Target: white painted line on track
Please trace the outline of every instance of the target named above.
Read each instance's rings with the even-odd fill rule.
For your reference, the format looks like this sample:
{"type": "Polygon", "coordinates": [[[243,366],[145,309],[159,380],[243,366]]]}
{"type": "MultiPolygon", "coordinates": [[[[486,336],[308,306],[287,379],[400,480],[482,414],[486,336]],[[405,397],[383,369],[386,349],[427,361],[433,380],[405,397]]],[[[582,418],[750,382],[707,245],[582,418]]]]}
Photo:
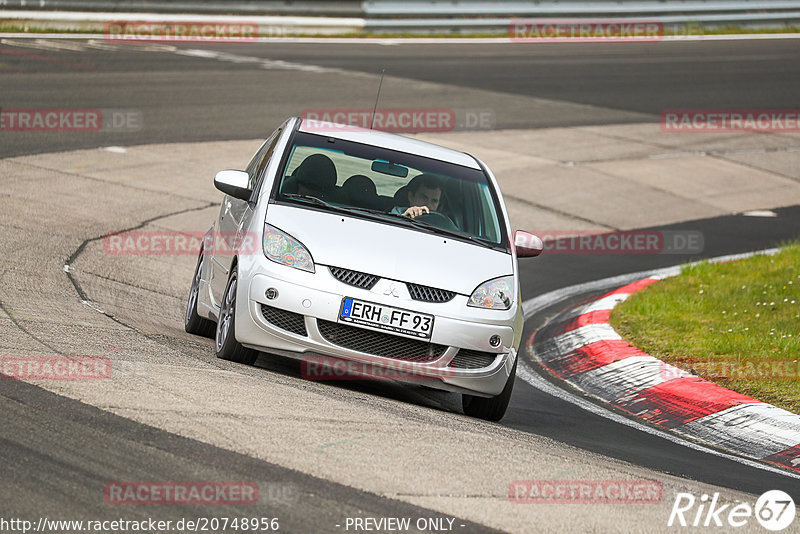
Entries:
{"type": "Polygon", "coordinates": [[[599,324],[589,324],[563,333],[549,340],[554,343],[560,353],[567,353],[584,347],[587,345],[601,341],[618,341],[622,340],[621,336],[609,325],[599,324]]]}
{"type": "MultiPolygon", "coordinates": [[[[130,47],[130,51],[169,53],[183,56],[214,60],[228,63],[241,64],[252,64],[267,70],[287,70],[318,73],[346,73],[352,76],[369,76],[365,73],[345,71],[337,68],[332,68],[309,64],[304,64],[272,59],[263,57],[234,54],[220,51],[195,48],[179,48],[175,46],[155,43],[151,44],[139,43],[130,47]]],[[[44,39],[24,40],[26,41],[2,38],[0,44],[18,47],[59,51],[64,50],[81,52],[89,48],[109,50],[120,50],[125,45],[107,45],[96,40],[91,40],[87,43],[65,43],[44,39]]]]}
{"type": "Polygon", "coordinates": [[[315,65],[296,63],[253,56],[248,56],[233,54],[210,50],[196,49],[181,49],[177,48],[172,52],[178,55],[208,59],[213,59],[219,61],[238,64],[246,63],[257,64],[264,69],[290,70],[321,73],[346,72],[339,69],[333,68],[328,68],[315,65]]]}
{"type": "Polygon", "coordinates": [[[628,357],[582,373],[578,376],[572,378],[581,388],[598,397],[608,401],[621,402],[627,396],[677,378],[686,378],[694,376],[673,366],[668,367],[663,361],[649,355],[628,357]]]}
{"type": "Polygon", "coordinates": [[[679,432],[690,433],[704,440],[724,448],[745,451],[752,456],[766,458],[797,445],[797,436],[800,432],[800,425],[797,415],[772,405],[760,402],[758,403],[740,404],[703,417],[676,428],[679,432]]]}
{"type": "Polygon", "coordinates": [[[742,215],[750,217],[756,217],[773,218],[778,216],[774,211],[768,210],[753,210],[749,211],[742,212],[742,215]]]}
{"type": "Polygon", "coordinates": [[[630,293],[616,293],[594,301],[588,304],[577,307],[567,313],[562,315],[561,320],[566,321],[580,316],[589,313],[597,311],[610,311],[619,303],[627,299],[630,295],[630,293]]]}

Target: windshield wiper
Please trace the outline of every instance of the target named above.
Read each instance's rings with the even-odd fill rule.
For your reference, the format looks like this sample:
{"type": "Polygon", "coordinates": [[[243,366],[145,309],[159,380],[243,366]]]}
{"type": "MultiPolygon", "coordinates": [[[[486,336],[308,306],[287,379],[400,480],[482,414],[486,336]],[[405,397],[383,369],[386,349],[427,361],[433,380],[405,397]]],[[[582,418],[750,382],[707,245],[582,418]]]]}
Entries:
{"type": "Polygon", "coordinates": [[[348,207],[331,204],[317,197],[310,195],[290,193],[285,193],[281,195],[288,199],[300,201],[319,206],[321,206],[340,213],[354,214],[368,216],[372,219],[384,219],[384,215],[391,215],[396,216],[396,214],[392,214],[379,210],[349,206],[348,207]]]}
{"type": "Polygon", "coordinates": [[[491,248],[491,244],[483,240],[456,230],[450,230],[428,223],[414,219],[410,219],[411,223],[417,226],[455,237],[468,240],[477,244],[491,248]]]}
{"type": "Polygon", "coordinates": [[[329,207],[336,207],[323,200],[317,197],[311,195],[291,193],[283,193],[282,196],[289,199],[307,201],[314,204],[329,207]]]}

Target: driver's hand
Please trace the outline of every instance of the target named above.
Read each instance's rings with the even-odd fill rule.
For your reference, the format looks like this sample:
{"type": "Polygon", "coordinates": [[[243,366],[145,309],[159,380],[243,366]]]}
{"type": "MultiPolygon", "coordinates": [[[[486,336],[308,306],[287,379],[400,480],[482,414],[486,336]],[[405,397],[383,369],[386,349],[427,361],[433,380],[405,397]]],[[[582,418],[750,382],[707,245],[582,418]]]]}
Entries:
{"type": "Polygon", "coordinates": [[[402,215],[414,218],[431,212],[427,206],[412,206],[407,209],[402,215]]]}

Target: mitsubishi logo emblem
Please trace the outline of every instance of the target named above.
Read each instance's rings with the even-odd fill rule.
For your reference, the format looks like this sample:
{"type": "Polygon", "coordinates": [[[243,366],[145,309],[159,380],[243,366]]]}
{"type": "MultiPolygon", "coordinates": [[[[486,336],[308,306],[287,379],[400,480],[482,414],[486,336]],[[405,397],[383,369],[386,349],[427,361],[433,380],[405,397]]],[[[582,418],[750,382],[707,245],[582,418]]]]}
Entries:
{"type": "Polygon", "coordinates": [[[390,295],[396,298],[399,298],[399,294],[398,291],[397,286],[394,282],[384,291],[384,295],[390,295]]]}

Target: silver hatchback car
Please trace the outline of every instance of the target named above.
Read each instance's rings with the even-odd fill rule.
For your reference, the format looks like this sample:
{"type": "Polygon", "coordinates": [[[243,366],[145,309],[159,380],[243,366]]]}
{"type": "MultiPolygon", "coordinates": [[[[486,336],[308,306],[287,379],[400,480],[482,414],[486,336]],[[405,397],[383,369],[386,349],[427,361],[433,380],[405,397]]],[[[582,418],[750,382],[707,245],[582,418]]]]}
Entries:
{"type": "Polygon", "coordinates": [[[309,378],[391,378],[462,394],[464,413],[492,421],[504,416],[512,390],[523,327],[517,258],[541,254],[543,242],[532,234],[518,230],[512,237],[508,216],[496,180],[485,164],[471,155],[393,134],[291,117],[266,140],[244,171],[220,171],[214,185],[225,194],[219,214],[205,238],[192,282],[185,318],[186,332],[214,337],[217,357],[251,365],[260,351],[301,359],[302,374],[309,378]]]}

